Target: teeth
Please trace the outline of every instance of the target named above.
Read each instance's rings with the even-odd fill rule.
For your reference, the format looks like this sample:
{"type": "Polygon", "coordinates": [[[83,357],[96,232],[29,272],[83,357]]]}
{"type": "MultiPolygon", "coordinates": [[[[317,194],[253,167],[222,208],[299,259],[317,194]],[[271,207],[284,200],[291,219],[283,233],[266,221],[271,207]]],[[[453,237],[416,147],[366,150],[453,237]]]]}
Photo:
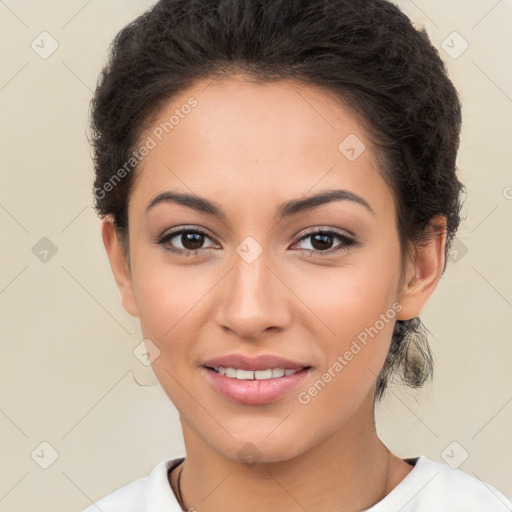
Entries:
{"type": "Polygon", "coordinates": [[[240,380],[246,380],[253,379],[254,377],[254,373],[253,371],[249,371],[238,369],[236,371],[236,378],[240,380]]]}
{"type": "Polygon", "coordinates": [[[237,370],[233,368],[225,368],[225,375],[228,377],[237,378],[237,370]]]}
{"type": "Polygon", "coordinates": [[[254,378],[258,380],[265,380],[269,379],[273,377],[273,371],[272,369],[268,369],[266,370],[254,371],[254,378]]]}
{"type": "Polygon", "coordinates": [[[215,367],[214,370],[219,373],[228,377],[243,380],[265,380],[273,378],[278,378],[284,376],[294,375],[298,370],[279,368],[253,371],[231,368],[219,367],[215,367]]]}

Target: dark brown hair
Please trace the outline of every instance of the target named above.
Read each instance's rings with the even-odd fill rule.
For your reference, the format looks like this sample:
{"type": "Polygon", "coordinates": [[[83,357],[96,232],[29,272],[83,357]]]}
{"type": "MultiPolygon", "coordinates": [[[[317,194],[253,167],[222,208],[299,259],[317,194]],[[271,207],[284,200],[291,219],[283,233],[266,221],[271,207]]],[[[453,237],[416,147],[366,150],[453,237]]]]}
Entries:
{"type": "MultiPolygon", "coordinates": [[[[166,102],[201,79],[224,77],[240,73],[259,81],[295,80],[323,87],[358,114],[376,147],[382,175],[393,190],[402,255],[402,267],[418,245],[426,242],[442,228],[434,222],[439,214],[447,220],[446,258],[460,221],[460,195],[464,188],[456,176],[456,161],[461,123],[460,102],[440,57],[424,30],[414,28],[407,16],[387,0],[161,0],[121,30],[111,45],[108,63],[102,71],[91,105],[91,142],[94,152],[95,175],[94,190],[96,211],[102,217],[111,214],[118,235],[126,248],[128,228],[127,208],[137,166],[125,167],[144,132],[166,102]],[[125,168],[122,179],[112,181],[116,171],[125,168]]],[[[432,375],[432,359],[424,328],[419,318],[397,322],[387,359],[377,381],[376,398],[381,398],[392,376],[398,376],[407,386],[420,387],[432,375]]]]}

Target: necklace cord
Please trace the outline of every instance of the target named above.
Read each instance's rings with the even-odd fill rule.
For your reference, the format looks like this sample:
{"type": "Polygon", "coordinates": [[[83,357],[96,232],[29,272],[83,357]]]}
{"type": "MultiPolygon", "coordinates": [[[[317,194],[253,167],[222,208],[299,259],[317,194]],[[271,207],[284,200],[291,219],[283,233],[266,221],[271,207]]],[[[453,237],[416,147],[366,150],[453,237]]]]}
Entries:
{"type": "Polygon", "coordinates": [[[178,498],[179,504],[183,511],[185,511],[187,510],[183,502],[182,494],[181,491],[181,487],[180,482],[182,473],[184,468],[182,467],[177,479],[177,484],[178,498]]]}

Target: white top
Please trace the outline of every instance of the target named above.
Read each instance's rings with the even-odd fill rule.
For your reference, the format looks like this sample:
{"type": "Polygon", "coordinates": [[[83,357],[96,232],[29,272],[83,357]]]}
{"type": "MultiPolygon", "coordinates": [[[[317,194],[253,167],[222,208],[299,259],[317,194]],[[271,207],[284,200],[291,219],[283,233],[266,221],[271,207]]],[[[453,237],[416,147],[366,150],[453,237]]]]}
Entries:
{"type": "MultiPolygon", "coordinates": [[[[404,459],[415,467],[385,498],[364,512],[512,512],[512,502],[491,485],[445,464],[435,462],[423,456],[412,459],[404,459]]],[[[167,472],[183,461],[184,457],[174,459],[161,461],[148,476],[140,478],[102,498],[82,512],[182,512],[168,481],[167,472]]]]}

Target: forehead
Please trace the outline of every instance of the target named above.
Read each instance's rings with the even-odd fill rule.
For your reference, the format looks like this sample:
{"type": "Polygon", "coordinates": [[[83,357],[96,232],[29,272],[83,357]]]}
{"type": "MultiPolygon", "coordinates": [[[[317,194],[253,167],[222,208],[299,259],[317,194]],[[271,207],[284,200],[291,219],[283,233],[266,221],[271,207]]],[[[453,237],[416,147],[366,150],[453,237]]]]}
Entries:
{"type": "Polygon", "coordinates": [[[322,88],[293,81],[264,83],[252,81],[242,75],[228,78],[201,81],[175,97],[161,109],[141,138],[142,141],[152,139],[155,144],[139,166],[137,180],[132,200],[141,205],[165,190],[172,189],[215,198],[217,202],[244,199],[244,204],[259,206],[263,197],[267,203],[274,197],[278,201],[299,197],[325,189],[344,188],[363,196],[378,210],[389,209],[390,193],[377,165],[373,147],[357,117],[339,100],[322,88]]]}

